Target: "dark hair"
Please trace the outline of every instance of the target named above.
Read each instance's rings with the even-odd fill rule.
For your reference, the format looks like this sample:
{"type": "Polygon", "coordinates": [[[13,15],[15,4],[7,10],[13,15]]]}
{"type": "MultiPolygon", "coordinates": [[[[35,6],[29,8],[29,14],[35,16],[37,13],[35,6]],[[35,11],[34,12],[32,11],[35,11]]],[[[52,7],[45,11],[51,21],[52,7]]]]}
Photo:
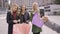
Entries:
{"type": "MultiPolygon", "coordinates": [[[[21,15],[22,11],[22,7],[21,5],[19,9],[20,9],[19,13],[20,11],[19,18],[21,15]]],[[[26,12],[26,8],[25,6],[25,10],[26,12]]]]}
{"type": "MultiPolygon", "coordinates": [[[[22,5],[20,8],[21,12],[22,10],[22,5]]],[[[26,11],[26,6],[25,9],[26,11]]]]}
{"type": "MultiPolygon", "coordinates": [[[[20,9],[20,15],[22,11],[22,5],[20,9]]],[[[25,10],[26,12],[26,8],[25,6],[25,10]]]]}

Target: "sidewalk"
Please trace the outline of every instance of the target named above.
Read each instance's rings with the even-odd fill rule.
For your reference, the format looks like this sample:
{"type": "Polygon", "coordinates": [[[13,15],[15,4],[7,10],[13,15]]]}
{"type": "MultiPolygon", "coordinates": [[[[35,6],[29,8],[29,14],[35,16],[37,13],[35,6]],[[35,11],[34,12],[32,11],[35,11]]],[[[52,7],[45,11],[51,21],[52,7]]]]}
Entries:
{"type": "MultiPolygon", "coordinates": [[[[41,34],[59,34],[48,27],[44,25],[43,25],[41,34]]],[[[31,32],[32,30],[32,24],[30,22],[31,28],[31,29],[30,34],[34,34],[31,32]]]]}
{"type": "MultiPolygon", "coordinates": [[[[6,15],[4,14],[2,16],[0,16],[0,34],[7,34],[8,31],[8,24],[6,23],[6,15]]],[[[41,32],[41,34],[58,34],[58,33],[52,30],[53,30],[46,26],[44,24],[42,28],[43,31],[41,32]]],[[[31,26],[31,31],[30,31],[30,34],[34,34],[32,33],[32,24],[30,23],[31,26]]],[[[60,34],[60,33],[59,34],[60,34]]]]}

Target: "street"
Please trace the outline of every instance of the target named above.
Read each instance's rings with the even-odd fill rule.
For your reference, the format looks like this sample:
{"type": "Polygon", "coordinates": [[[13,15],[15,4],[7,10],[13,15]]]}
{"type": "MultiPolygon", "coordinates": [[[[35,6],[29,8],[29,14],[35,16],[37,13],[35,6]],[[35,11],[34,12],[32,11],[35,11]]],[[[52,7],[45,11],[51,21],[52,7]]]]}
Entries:
{"type": "MultiPolygon", "coordinates": [[[[6,14],[2,14],[1,16],[0,14],[0,34],[7,34],[8,32],[8,24],[6,22],[6,14]]],[[[42,30],[41,34],[60,34],[58,33],[47,26],[45,25],[44,24],[42,28],[43,32],[42,30]]],[[[30,21],[31,28],[30,33],[30,34],[34,34],[32,32],[32,25],[30,21]]],[[[56,18],[59,17],[58,15],[56,18]]],[[[52,17],[53,17],[53,16],[52,15],[52,17]]],[[[49,17],[49,19],[50,19],[50,18],[49,17]]],[[[53,20],[53,19],[52,18],[52,20],[53,20]]]]}

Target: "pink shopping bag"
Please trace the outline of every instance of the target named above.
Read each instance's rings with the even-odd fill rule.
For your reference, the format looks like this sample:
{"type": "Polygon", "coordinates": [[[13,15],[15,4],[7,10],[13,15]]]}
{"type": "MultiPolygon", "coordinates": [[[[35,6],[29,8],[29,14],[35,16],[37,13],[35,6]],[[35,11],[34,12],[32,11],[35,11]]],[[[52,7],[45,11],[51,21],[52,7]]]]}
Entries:
{"type": "Polygon", "coordinates": [[[25,23],[21,24],[17,24],[13,25],[13,34],[29,34],[30,29],[30,25],[28,24],[23,24],[25,23]]]}

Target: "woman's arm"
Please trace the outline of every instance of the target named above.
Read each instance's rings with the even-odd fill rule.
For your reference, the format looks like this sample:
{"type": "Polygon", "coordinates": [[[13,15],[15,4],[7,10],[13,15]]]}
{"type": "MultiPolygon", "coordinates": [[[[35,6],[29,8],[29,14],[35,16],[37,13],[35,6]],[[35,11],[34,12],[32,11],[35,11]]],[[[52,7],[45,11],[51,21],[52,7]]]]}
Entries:
{"type": "Polygon", "coordinates": [[[27,21],[25,22],[29,22],[30,21],[30,17],[28,12],[27,15],[27,21]]]}
{"type": "Polygon", "coordinates": [[[33,16],[33,12],[31,10],[30,15],[30,21],[32,21],[33,16]]]}
{"type": "Polygon", "coordinates": [[[42,18],[45,23],[48,21],[48,17],[43,16],[42,18]]]}
{"type": "Polygon", "coordinates": [[[9,24],[13,24],[13,20],[10,19],[11,16],[9,15],[11,15],[9,11],[7,14],[7,18],[6,16],[7,20],[8,25],[9,24]]]}
{"type": "Polygon", "coordinates": [[[7,23],[10,24],[15,24],[19,21],[15,20],[14,20],[10,17],[12,17],[10,12],[8,12],[7,15],[7,23]]]}

